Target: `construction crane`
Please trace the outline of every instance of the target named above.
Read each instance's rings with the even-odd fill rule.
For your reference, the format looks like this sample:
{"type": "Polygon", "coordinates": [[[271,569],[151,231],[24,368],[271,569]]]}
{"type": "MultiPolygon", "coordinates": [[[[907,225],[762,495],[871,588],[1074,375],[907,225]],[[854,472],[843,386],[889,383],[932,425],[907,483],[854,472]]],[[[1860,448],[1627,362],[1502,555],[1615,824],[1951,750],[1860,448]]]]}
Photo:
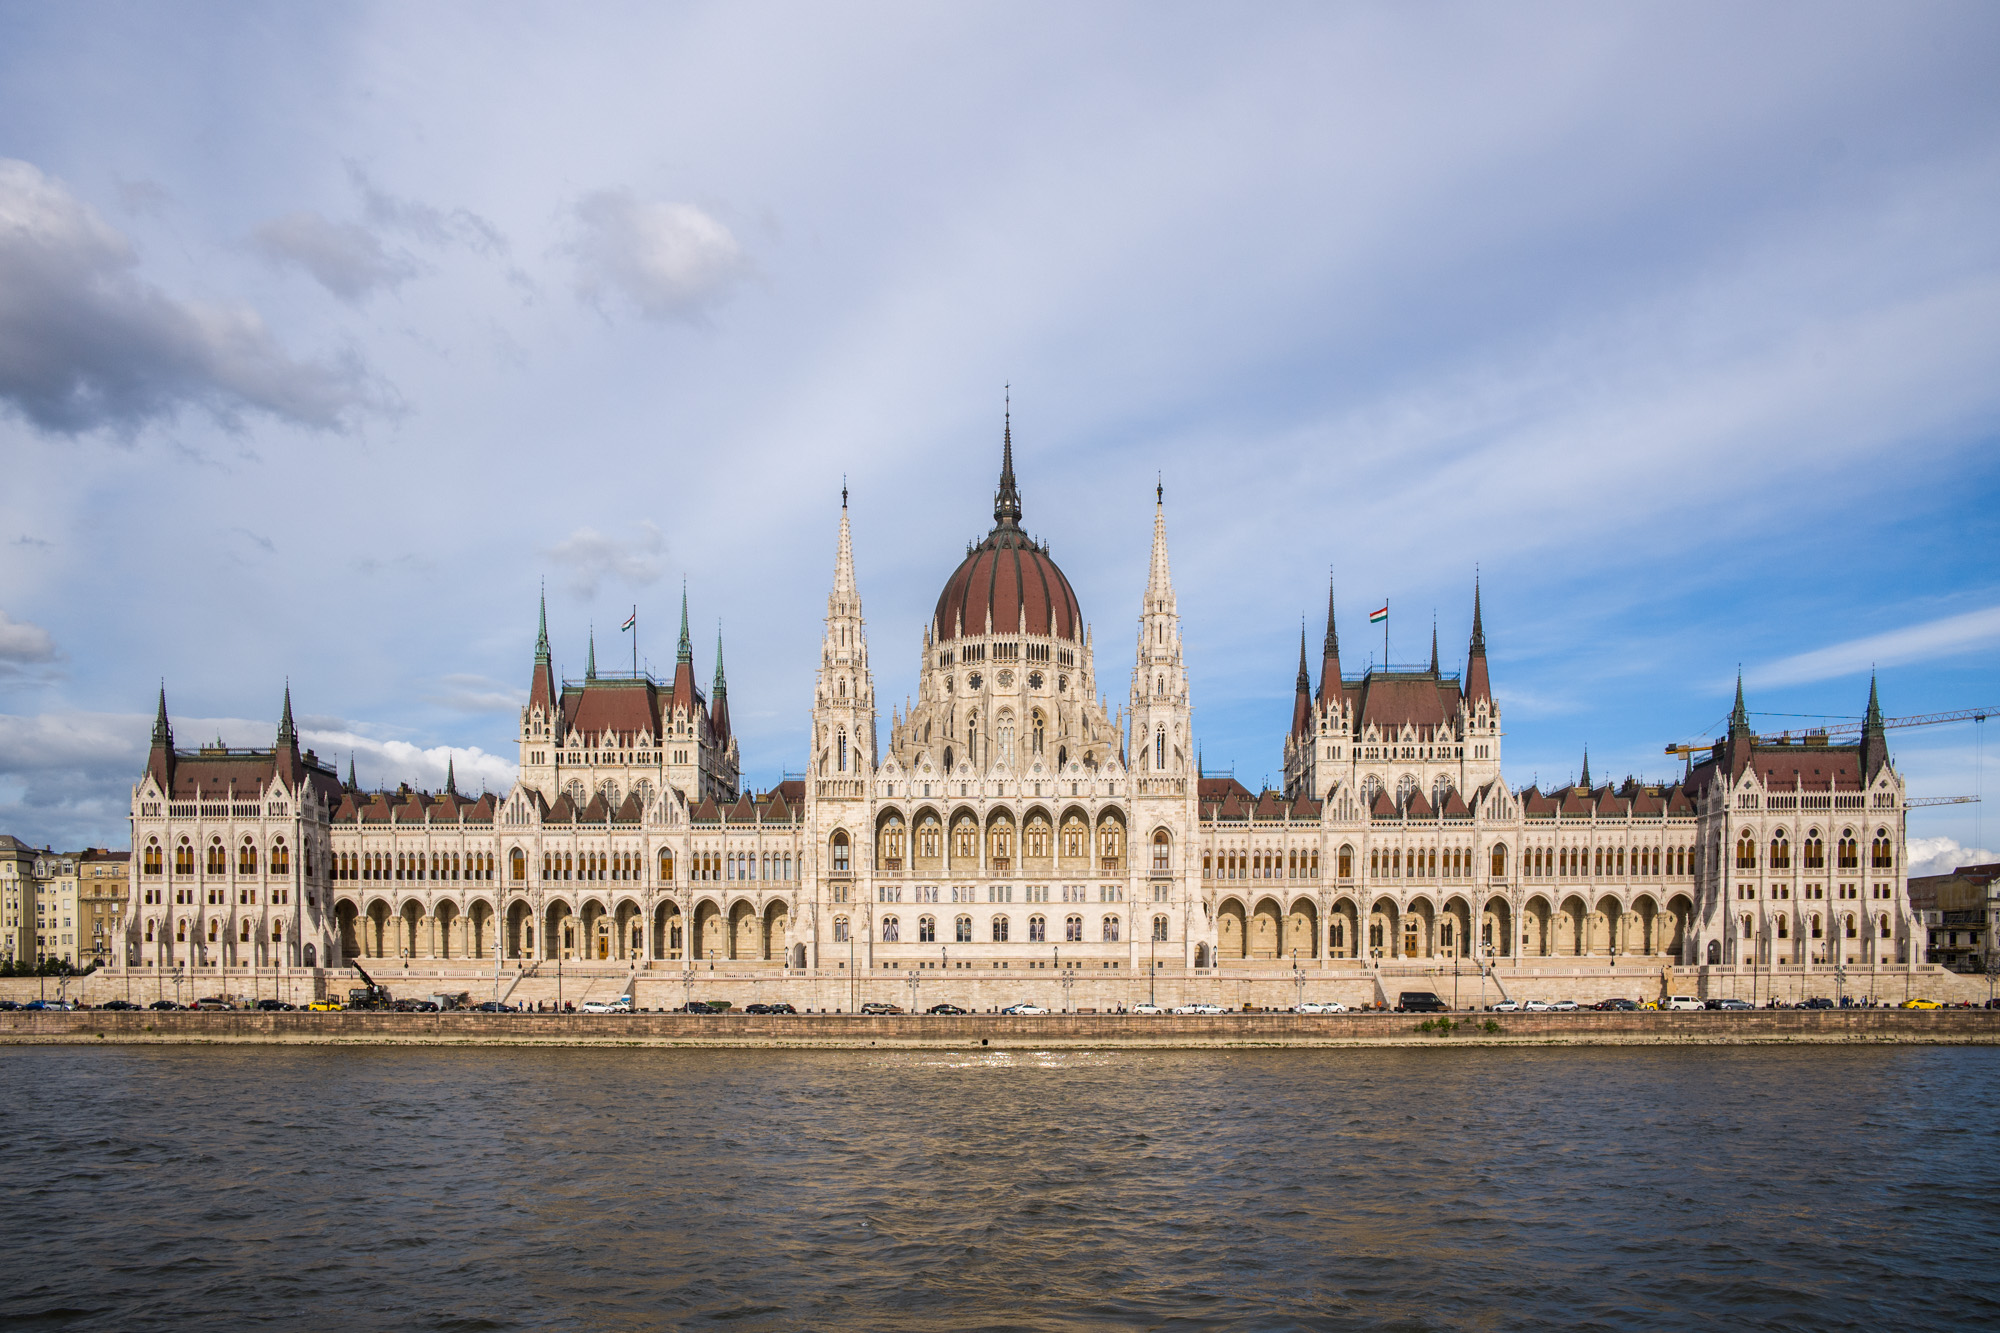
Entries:
{"type": "Polygon", "coordinates": [[[1904,802],[1905,809],[1973,803],[1981,803],[1982,797],[1975,795],[1970,796],[1952,796],[1912,798],[1904,802]]]}
{"type": "MultiPolygon", "coordinates": [[[[1989,715],[2000,712],[2000,705],[1920,715],[1886,718],[1882,722],[1884,729],[1934,725],[1967,720],[1983,723],[1989,715]]],[[[1759,743],[1789,743],[1795,738],[1806,743],[1825,742],[1835,737],[1860,737],[1864,723],[1858,720],[1821,728],[1790,730],[1772,735],[1758,735],[1759,743]]],[[[1668,756],[1688,758],[1713,749],[1720,741],[1689,745],[1669,744],[1664,748],[1668,756]]],[[[1971,801],[1977,798],[1944,798],[1953,801],[1971,801]]]]}

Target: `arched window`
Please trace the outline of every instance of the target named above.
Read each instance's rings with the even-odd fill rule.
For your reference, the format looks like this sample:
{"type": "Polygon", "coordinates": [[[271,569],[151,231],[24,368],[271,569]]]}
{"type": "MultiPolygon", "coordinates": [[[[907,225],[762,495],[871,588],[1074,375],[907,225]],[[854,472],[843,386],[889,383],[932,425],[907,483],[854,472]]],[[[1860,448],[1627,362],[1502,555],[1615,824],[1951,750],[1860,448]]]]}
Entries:
{"type": "Polygon", "coordinates": [[[1789,843],[1785,831],[1780,828],[1772,839],[1770,849],[1770,868],[1774,870],[1788,870],[1791,866],[1789,843]]]}
{"type": "Polygon", "coordinates": [[[1738,841],[1736,863],[1738,869],[1755,869],[1757,865],[1757,852],[1755,843],[1750,833],[1746,830],[1738,841]]]}
{"type": "Polygon", "coordinates": [[[1741,918],[1741,936],[1745,939],[1752,939],[1754,935],[1754,929],[1753,918],[1748,914],[1744,914],[1741,918]]]}
{"type": "Polygon", "coordinates": [[[1009,938],[1009,919],[1005,916],[995,916],[992,921],[991,932],[993,942],[1007,942],[1009,938]]]}
{"type": "Polygon", "coordinates": [[[1154,747],[1155,755],[1155,769],[1164,769],[1166,756],[1166,740],[1163,728],[1157,728],[1154,747]]]}
{"type": "Polygon", "coordinates": [[[1065,919],[1065,939],[1069,942],[1080,942],[1083,937],[1083,920],[1081,916],[1072,914],[1065,919]]]}
{"type": "Polygon", "coordinates": [[[162,851],[156,840],[150,840],[143,853],[143,873],[148,876],[158,876],[162,874],[163,866],[162,851]]]}
{"type": "Polygon", "coordinates": [[[192,876],[194,872],[194,857],[192,849],[187,839],[183,838],[175,853],[175,875],[180,876],[192,876]]]}
{"type": "Polygon", "coordinates": [[[1496,843],[1491,850],[1490,865],[1490,873],[1493,878],[1505,877],[1507,871],[1508,848],[1504,843],[1496,843]]]}
{"type": "Polygon", "coordinates": [[[1887,914],[1880,914],[1878,918],[1878,924],[1879,938],[1887,940],[1892,937],[1890,918],[1887,914]]]}
{"type": "Polygon", "coordinates": [[[1156,942],[1165,942],[1168,938],[1169,917],[1163,915],[1155,915],[1152,919],[1152,939],[1156,942]]]}
{"type": "MultiPolygon", "coordinates": [[[[1033,753],[1040,756],[1044,751],[1045,727],[1045,718],[1041,710],[1035,710],[1032,715],[1032,737],[1033,753]]],[[[1034,681],[1039,689],[1039,674],[1034,681]]]]}
{"type": "Polygon", "coordinates": [[[250,938],[250,920],[246,917],[240,920],[239,943],[248,943],[250,938]]]}
{"type": "Polygon", "coordinates": [[[1843,933],[1845,938],[1854,940],[1858,937],[1856,921],[1852,913],[1843,916],[1843,933]]]}
{"type": "Polygon", "coordinates": [[[1803,868],[1809,870],[1823,869],[1825,865],[1824,844],[1817,829],[1810,830],[1802,847],[1803,868]]]}
{"type": "Polygon", "coordinates": [[[1338,855],[1338,874],[1343,879],[1352,878],[1354,853],[1351,845],[1344,845],[1340,849],[1338,855]]]}
{"type": "Polygon", "coordinates": [[[954,927],[954,934],[955,942],[968,943],[973,939],[973,930],[972,917],[965,915],[961,915],[955,918],[954,927]]]}
{"type": "Polygon", "coordinates": [[[1024,837],[1024,853],[1028,858],[1043,859],[1049,856],[1049,828],[1046,822],[1038,816],[1031,819],[1026,827],[1024,837]]]}
{"type": "Polygon", "coordinates": [[[282,919],[275,919],[272,924],[272,931],[271,938],[273,943],[282,943],[284,934],[284,924],[282,919]]]}
{"type": "Polygon", "coordinates": [[[1121,924],[1121,918],[1117,916],[1107,916],[1103,919],[1102,928],[1102,941],[1107,942],[1118,942],[1120,938],[1121,924]]]}
{"type": "Polygon", "coordinates": [[[1789,919],[1784,916],[1780,916],[1775,919],[1775,928],[1776,936],[1781,939],[1789,938],[1789,919]]]}
{"type": "Polygon", "coordinates": [[[1811,937],[1815,939],[1823,938],[1824,934],[1821,915],[1816,912],[1811,914],[1809,920],[1811,937]]]}
{"type": "Polygon", "coordinates": [[[226,855],[219,838],[213,838],[207,851],[206,862],[207,873],[212,876],[220,876],[226,873],[226,855]]]}
{"type": "Polygon", "coordinates": [[[837,730],[838,771],[845,772],[848,768],[848,757],[847,734],[843,726],[837,730]]]}
{"type": "Polygon", "coordinates": [[[899,942],[900,923],[898,918],[894,916],[887,916],[882,919],[881,928],[881,940],[885,943],[894,943],[899,942]]]}
{"type": "Polygon", "coordinates": [[[1046,919],[1042,916],[1038,914],[1030,916],[1028,923],[1028,942],[1044,942],[1046,938],[1046,919]]]}
{"type": "Polygon", "coordinates": [[[918,855],[928,859],[935,859],[941,856],[942,846],[941,827],[934,816],[927,816],[918,829],[918,855]]]}
{"type": "Polygon", "coordinates": [[[510,872],[511,880],[516,883],[525,883],[527,865],[524,851],[518,847],[511,849],[509,854],[510,872]]]}
{"type": "Polygon", "coordinates": [[[833,938],[835,942],[846,942],[850,939],[849,930],[849,919],[845,916],[835,916],[833,924],[833,938]]]}
{"type": "Polygon", "coordinates": [[[926,915],[920,918],[918,925],[919,934],[917,939],[922,943],[931,943],[936,942],[936,922],[934,917],[926,915]]]}
{"type": "Polygon", "coordinates": [[[246,839],[239,849],[238,875],[246,876],[255,875],[258,859],[257,851],[254,844],[246,839]]]}
{"type": "Polygon", "coordinates": [[[1153,871],[1158,872],[1165,872],[1171,869],[1171,839],[1169,834],[1164,828],[1156,831],[1153,837],[1153,871]]]}
{"type": "Polygon", "coordinates": [[[1857,869],[1859,864],[1858,857],[1858,840],[1851,829],[1844,829],[1838,842],[1838,869],[1857,869]]]}
{"type": "Polygon", "coordinates": [[[850,848],[847,832],[838,829],[831,837],[831,854],[834,873],[847,874],[850,869],[850,848]]]}
{"type": "Polygon", "coordinates": [[[673,881],[675,873],[675,863],[673,854],[670,850],[662,849],[658,856],[658,872],[660,881],[664,883],[673,881]]]}
{"type": "Polygon", "coordinates": [[[1893,846],[1885,828],[1879,828],[1873,841],[1871,851],[1871,868],[1876,869],[1892,869],[1894,865],[1893,846]]]}

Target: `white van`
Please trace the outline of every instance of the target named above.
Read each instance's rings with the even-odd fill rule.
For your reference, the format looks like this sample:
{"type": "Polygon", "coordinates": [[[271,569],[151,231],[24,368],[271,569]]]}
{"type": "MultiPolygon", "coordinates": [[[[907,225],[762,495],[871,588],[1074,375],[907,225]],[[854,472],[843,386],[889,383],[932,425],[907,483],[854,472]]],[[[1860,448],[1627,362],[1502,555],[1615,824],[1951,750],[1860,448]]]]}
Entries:
{"type": "Polygon", "coordinates": [[[1662,1010],[1683,1011],[1700,1011],[1706,1008],[1700,999],[1690,996],[1674,995],[1668,997],[1662,1001],[1660,1006],[1662,1010]]]}

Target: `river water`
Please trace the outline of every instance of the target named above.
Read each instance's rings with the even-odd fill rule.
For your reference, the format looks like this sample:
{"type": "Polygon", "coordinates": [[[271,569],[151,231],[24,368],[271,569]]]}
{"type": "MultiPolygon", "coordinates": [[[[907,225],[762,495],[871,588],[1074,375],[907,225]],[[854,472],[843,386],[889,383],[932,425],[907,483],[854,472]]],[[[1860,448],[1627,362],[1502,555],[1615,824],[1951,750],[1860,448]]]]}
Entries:
{"type": "Polygon", "coordinates": [[[0,1143],[0,1326],[124,1330],[176,1327],[306,1329],[1091,1329],[1959,1328],[2000,1322],[2000,1050],[1947,1048],[953,1052],[617,1051],[569,1049],[0,1048],[6,1128],[0,1143]]]}

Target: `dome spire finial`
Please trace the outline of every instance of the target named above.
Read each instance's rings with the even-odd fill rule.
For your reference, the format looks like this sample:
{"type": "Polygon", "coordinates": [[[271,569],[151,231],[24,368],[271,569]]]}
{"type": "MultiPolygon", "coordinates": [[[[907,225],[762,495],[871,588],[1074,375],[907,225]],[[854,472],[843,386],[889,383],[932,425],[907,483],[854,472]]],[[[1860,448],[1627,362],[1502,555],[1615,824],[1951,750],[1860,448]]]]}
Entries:
{"type": "Polygon", "coordinates": [[[1011,384],[1003,386],[1003,462],[994,513],[996,524],[1001,527],[1018,527],[1022,508],[1013,468],[1011,445],[1011,384]]]}

